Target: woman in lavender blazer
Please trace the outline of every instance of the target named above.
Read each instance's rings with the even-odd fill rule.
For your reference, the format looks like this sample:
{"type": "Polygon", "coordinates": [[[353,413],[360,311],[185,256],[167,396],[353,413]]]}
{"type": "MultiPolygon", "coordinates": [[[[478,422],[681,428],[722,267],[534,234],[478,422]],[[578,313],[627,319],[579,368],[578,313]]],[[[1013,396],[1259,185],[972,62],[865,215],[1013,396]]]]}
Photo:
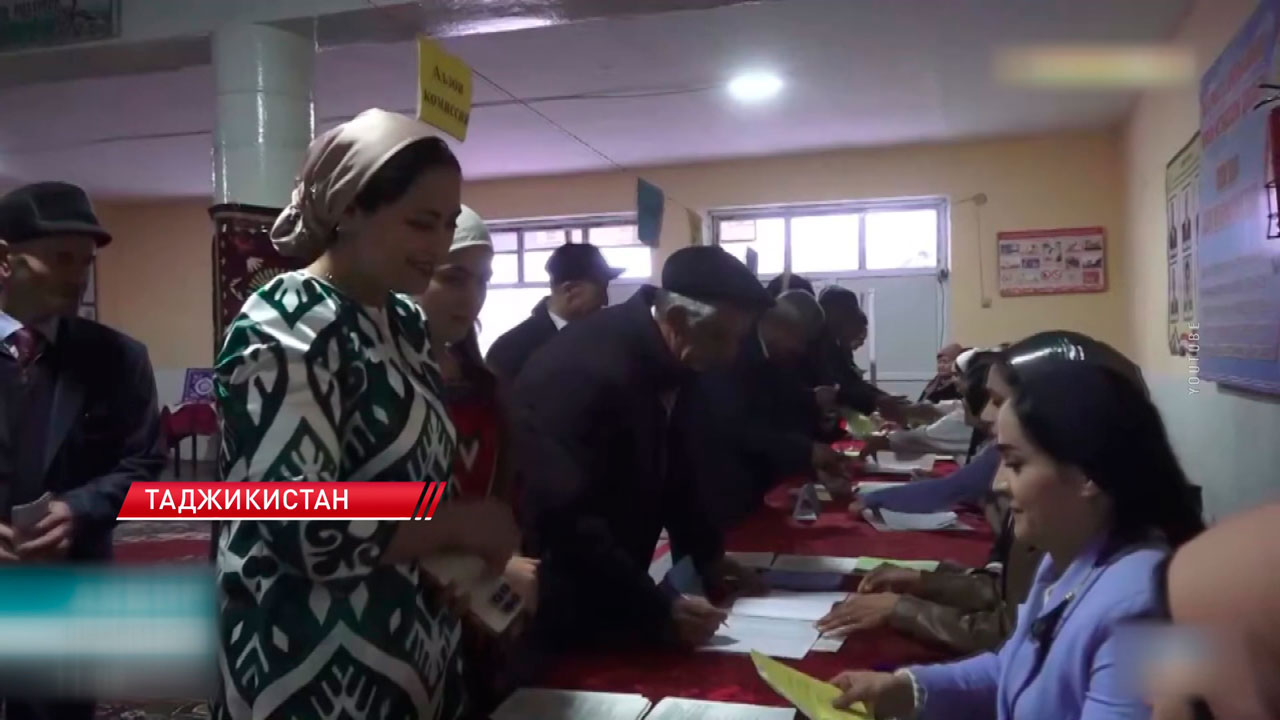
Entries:
{"type": "Polygon", "coordinates": [[[1161,606],[1156,571],[1169,552],[1203,530],[1197,489],[1188,482],[1171,449],[1162,423],[1136,367],[1111,347],[1075,333],[1055,332],[1038,334],[1008,349],[1008,364],[1000,368],[1014,393],[997,414],[996,429],[1002,461],[993,488],[1010,504],[1015,537],[1046,551],[1027,600],[1019,609],[1017,628],[1001,649],[949,664],[903,668],[895,673],[846,672],[832,681],[844,691],[836,704],[841,708],[862,701],[878,719],[974,720],[1145,720],[1151,713],[1120,649],[1123,626],[1158,615],[1161,606]]]}

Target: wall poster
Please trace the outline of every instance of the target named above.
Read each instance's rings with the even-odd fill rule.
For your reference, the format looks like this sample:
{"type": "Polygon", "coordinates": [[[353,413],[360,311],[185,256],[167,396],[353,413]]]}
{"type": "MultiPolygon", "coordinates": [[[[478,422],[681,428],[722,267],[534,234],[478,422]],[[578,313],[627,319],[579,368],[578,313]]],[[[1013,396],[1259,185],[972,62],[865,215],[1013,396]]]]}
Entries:
{"type": "Polygon", "coordinates": [[[1190,350],[1192,328],[1195,324],[1195,282],[1196,251],[1199,237],[1199,186],[1200,140],[1198,132],[1167,164],[1165,177],[1167,222],[1166,254],[1168,265],[1168,285],[1167,330],[1169,351],[1174,355],[1187,356],[1190,350]]]}
{"type": "Polygon", "coordinates": [[[1107,289],[1107,276],[1104,227],[1087,227],[997,233],[999,268],[999,290],[1002,297],[1054,294],[1103,292],[1107,289]]]}
{"type": "Polygon", "coordinates": [[[1280,0],[1264,0],[1203,77],[1200,85],[1201,147],[1200,201],[1202,218],[1195,279],[1198,305],[1195,309],[1199,328],[1198,369],[1201,378],[1256,391],[1280,394],[1280,239],[1269,237],[1269,215],[1275,202],[1270,119],[1276,105],[1258,103],[1267,98],[1259,85],[1278,81],[1276,48],[1280,18],[1280,0]]]}

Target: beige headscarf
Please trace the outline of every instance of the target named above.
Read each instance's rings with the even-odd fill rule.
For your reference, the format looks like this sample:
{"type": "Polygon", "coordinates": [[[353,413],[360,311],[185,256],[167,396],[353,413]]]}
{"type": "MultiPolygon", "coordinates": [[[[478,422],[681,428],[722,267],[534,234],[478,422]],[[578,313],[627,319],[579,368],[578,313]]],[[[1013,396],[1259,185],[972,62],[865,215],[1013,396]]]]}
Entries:
{"type": "Polygon", "coordinates": [[[312,141],[290,204],[275,221],[270,234],[274,248],[283,255],[311,262],[320,256],[331,243],[340,219],[368,180],[385,162],[410,143],[433,136],[430,126],[406,116],[378,109],[369,109],[312,141]]]}

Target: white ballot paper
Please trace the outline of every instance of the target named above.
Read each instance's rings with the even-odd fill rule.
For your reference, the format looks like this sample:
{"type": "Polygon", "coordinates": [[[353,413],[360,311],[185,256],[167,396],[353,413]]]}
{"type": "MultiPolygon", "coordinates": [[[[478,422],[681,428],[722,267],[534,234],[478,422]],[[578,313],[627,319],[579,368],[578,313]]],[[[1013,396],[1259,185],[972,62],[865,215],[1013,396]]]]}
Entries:
{"type": "Polygon", "coordinates": [[[866,472],[871,473],[910,475],[913,471],[928,472],[932,470],[936,459],[935,455],[929,454],[914,456],[900,456],[890,451],[880,451],[874,459],[868,459],[866,466],[866,472]]]}
{"type": "Polygon", "coordinates": [[[762,597],[744,597],[737,600],[730,610],[730,614],[782,619],[802,620],[813,623],[825,616],[835,604],[843,601],[849,596],[849,592],[800,592],[780,590],[775,590],[762,597]]]}
{"type": "Polygon", "coordinates": [[[707,645],[699,649],[704,651],[745,654],[755,651],[771,657],[801,659],[806,655],[820,634],[811,621],[760,617],[730,614],[725,623],[707,645]]]}
{"type": "Polygon", "coordinates": [[[642,695],[523,688],[516,691],[491,715],[492,720],[640,720],[653,704],[642,695]]]}
{"type": "Polygon", "coordinates": [[[13,507],[11,511],[11,523],[14,528],[26,531],[33,529],[36,524],[48,514],[49,504],[54,497],[46,491],[41,497],[34,501],[13,507]]]}
{"type": "Polygon", "coordinates": [[[872,511],[868,509],[863,511],[863,517],[876,529],[882,531],[920,531],[963,530],[972,529],[959,521],[957,515],[953,512],[921,513],[903,513],[887,510],[872,511]]]}
{"type": "Polygon", "coordinates": [[[790,707],[782,708],[695,700],[683,698],[668,697],[658,702],[645,720],[793,720],[796,711],[790,707]]]}
{"type": "Polygon", "coordinates": [[[774,562],[775,557],[775,553],[771,552],[734,552],[730,551],[725,553],[725,557],[733,560],[744,567],[763,570],[769,569],[774,562]]]}
{"type": "Polygon", "coordinates": [[[772,569],[785,571],[798,572],[849,574],[854,573],[857,567],[858,558],[839,557],[833,556],[779,555],[773,564],[772,569]]]}
{"type": "Polygon", "coordinates": [[[811,648],[812,652],[834,653],[840,650],[848,636],[846,635],[836,635],[829,633],[823,633],[811,648]]]}
{"type": "Polygon", "coordinates": [[[799,659],[804,657],[820,635],[814,624],[829,612],[834,604],[847,598],[848,592],[796,592],[776,590],[765,597],[739,598],[731,609],[725,624],[702,650],[715,652],[748,653],[753,650],[772,657],[799,659]]]}

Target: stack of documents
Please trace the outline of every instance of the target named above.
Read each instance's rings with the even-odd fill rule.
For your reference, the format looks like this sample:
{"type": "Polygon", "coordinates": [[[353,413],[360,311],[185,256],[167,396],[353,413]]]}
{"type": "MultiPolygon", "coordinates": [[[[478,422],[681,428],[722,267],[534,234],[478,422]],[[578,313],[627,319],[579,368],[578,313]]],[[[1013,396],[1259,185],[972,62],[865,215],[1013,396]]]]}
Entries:
{"type": "Polygon", "coordinates": [[[848,597],[848,592],[827,592],[805,593],[775,591],[764,597],[739,599],[735,602],[724,625],[703,650],[715,652],[742,653],[757,651],[769,656],[799,659],[804,657],[821,635],[814,624],[829,612],[833,605],[848,597]]]}
{"type": "Polygon", "coordinates": [[[914,456],[900,456],[888,451],[877,452],[875,459],[869,459],[866,464],[866,472],[870,473],[910,475],[914,472],[928,473],[932,471],[936,458],[933,454],[914,456]]]}
{"type": "Polygon", "coordinates": [[[850,710],[839,710],[833,707],[833,703],[842,693],[834,686],[816,679],[758,653],[752,653],[751,657],[761,678],[780,695],[790,702],[804,715],[812,720],[870,720],[871,716],[860,702],[850,710]]]}
{"type": "Polygon", "coordinates": [[[660,701],[644,720],[794,720],[794,709],[695,700],[683,698],[668,697],[660,701]]]}
{"type": "Polygon", "coordinates": [[[920,531],[963,530],[972,529],[959,521],[957,515],[953,512],[919,513],[902,513],[883,509],[875,511],[863,510],[863,518],[876,529],[882,531],[920,531]]]}
{"type": "Polygon", "coordinates": [[[513,693],[490,717],[495,720],[640,720],[653,705],[647,698],[637,694],[626,694],[536,689],[521,689],[513,693]]]}

